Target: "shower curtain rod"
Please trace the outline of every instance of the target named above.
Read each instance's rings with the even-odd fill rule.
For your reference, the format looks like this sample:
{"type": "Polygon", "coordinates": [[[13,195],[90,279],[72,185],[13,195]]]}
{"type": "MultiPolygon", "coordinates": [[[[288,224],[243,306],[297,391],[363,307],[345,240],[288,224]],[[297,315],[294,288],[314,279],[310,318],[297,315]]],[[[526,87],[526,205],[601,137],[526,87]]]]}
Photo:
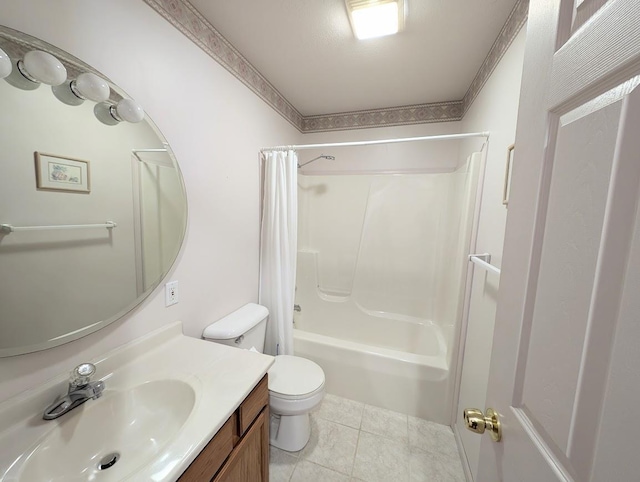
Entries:
{"type": "Polygon", "coordinates": [[[260,152],[275,150],[295,150],[312,149],[330,147],[342,147],[359,146],[396,143],[416,141],[433,140],[446,140],[467,138],[476,137],[483,137],[488,138],[490,134],[489,132],[477,132],[475,133],[469,133],[442,135],[392,139],[365,141],[315,144],[300,145],[278,146],[267,148],[262,148],[260,152]]]}

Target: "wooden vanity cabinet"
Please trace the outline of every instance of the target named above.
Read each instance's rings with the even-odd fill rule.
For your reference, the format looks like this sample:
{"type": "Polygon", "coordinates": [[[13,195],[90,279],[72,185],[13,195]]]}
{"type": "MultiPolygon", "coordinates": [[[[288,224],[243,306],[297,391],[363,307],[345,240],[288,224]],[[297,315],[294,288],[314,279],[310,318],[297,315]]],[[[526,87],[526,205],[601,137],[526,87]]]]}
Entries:
{"type": "Polygon", "coordinates": [[[181,476],[178,482],[201,482],[205,481],[222,482],[269,482],[269,409],[268,382],[266,374],[263,378],[181,476]]]}

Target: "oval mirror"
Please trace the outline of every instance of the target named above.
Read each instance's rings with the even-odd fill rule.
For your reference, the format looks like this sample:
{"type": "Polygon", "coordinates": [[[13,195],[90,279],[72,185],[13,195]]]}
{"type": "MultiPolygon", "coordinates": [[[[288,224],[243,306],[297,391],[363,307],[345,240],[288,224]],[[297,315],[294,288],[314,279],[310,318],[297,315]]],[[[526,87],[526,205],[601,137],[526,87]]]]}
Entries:
{"type": "Polygon", "coordinates": [[[122,91],[110,82],[106,102],[95,101],[106,88],[94,77],[85,75],[73,85],[69,84],[85,72],[106,77],[74,57],[42,41],[0,26],[0,47],[11,60],[11,74],[0,81],[0,167],[0,339],[0,356],[9,356],[41,350],[71,341],[93,332],[120,318],[148,296],[168,272],[177,256],[185,233],[187,210],[185,190],[179,168],[166,141],[147,116],[137,123],[142,111],[122,91]],[[32,50],[44,51],[59,59],[66,69],[66,81],[55,88],[45,84],[58,75],[45,71],[52,66],[25,61],[25,55],[32,50]]]}

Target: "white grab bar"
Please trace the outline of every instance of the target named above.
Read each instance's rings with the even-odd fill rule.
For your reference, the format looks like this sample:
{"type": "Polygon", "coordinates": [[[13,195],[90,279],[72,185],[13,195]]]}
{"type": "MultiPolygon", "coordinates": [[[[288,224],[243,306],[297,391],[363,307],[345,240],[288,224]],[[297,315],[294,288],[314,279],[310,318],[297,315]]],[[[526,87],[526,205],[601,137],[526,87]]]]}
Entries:
{"type": "Polygon", "coordinates": [[[500,269],[490,264],[491,256],[488,252],[483,254],[472,254],[468,256],[469,261],[480,266],[484,268],[488,271],[500,275],[501,271],[500,269]]]}
{"type": "Polygon", "coordinates": [[[111,229],[117,227],[117,223],[110,221],[106,221],[108,222],[97,224],[66,225],[33,226],[14,226],[10,224],[0,224],[0,231],[5,234],[9,234],[18,231],[52,230],[72,229],[87,228],[104,228],[111,229]]]}

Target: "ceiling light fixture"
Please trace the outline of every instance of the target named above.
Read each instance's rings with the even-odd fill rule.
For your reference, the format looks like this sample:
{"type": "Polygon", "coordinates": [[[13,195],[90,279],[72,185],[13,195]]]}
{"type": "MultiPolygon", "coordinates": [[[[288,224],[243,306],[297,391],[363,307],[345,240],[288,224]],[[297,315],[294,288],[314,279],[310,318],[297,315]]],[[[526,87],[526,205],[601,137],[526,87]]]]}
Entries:
{"type": "Polygon", "coordinates": [[[355,35],[358,39],[364,39],[378,37],[395,34],[404,28],[404,19],[405,13],[404,0],[345,0],[346,5],[351,25],[355,35]]]}

